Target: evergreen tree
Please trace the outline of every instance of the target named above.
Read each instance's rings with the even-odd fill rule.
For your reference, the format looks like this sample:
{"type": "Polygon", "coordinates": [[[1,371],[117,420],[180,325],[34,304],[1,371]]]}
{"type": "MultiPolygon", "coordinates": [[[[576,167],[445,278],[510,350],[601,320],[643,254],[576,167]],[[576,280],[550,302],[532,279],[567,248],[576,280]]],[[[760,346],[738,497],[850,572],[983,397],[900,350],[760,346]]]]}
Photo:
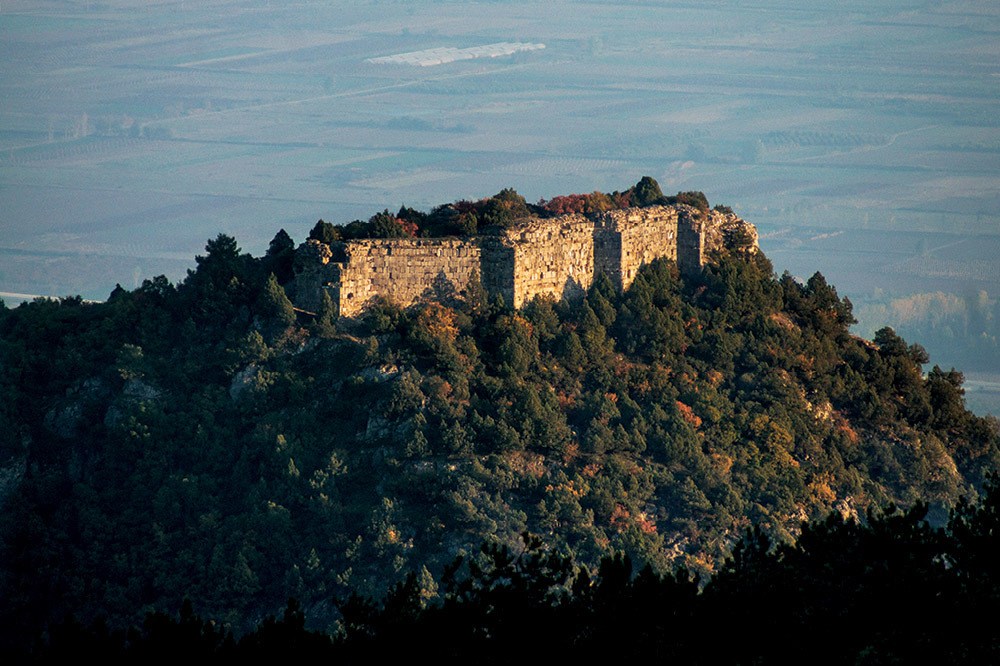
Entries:
{"type": "Polygon", "coordinates": [[[341,240],[341,233],[336,226],[319,219],[309,233],[308,238],[328,244],[328,245],[341,240]]]}
{"type": "Polygon", "coordinates": [[[644,176],[640,180],[631,190],[631,204],[638,206],[647,206],[664,202],[664,196],[656,180],[648,176],[644,176]]]}
{"type": "Polygon", "coordinates": [[[381,212],[374,215],[369,219],[368,224],[367,236],[374,238],[403,238],[409,235],[402,225],[399,220],[386,209],[381,212]]]}
{"type": "Polygon", "coordinates": [[[275,274],[280,284],[284,284],[292,280],[295,249],[295,243],[285,230],[281,228],[271,241],[262,263],[262,270],[275,274]]]}
{"type": "Polygon", "coordinates": [[[292,303],[288,298],[283,287],[279,284],[275,275],[270,273],[260,293],[257,303],[257,311],[262,320],[262,325],[266,333],[265,337],[269,337],[272,342],[278,335],[296,322],[296,315],[292,303]]]}
{"type": "Polygon", "coordinates": [[[323,289],[321,296],[320,306],[311,325],[311,330],[314,335],[321,338],[330,338],[336,331],[335,323],[338,315],[336,307],[327,289],[323,289]]]}

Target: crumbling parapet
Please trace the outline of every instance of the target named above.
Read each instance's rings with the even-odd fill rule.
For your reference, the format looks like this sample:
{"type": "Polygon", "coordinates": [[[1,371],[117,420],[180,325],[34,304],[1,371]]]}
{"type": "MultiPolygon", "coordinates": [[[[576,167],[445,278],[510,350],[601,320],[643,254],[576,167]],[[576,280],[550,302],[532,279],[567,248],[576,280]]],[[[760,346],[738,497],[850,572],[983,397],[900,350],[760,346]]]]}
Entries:
{"type": "Polygon", "coordinates": [[[740,253],[753,253],[759,249],[759,239],[758,232],[755,226],[730,212],[711,211],[710,226],[709,232],[705,234],[705,251],[709,253],[728,251],[740,253]]]}
{"type": "MultiPolygon", "coordinates": [[[[331,265],[333,252],[330,246],[317,240],[309,239],[297,248],[294,261],[295,280],[286,290],[289,297],[296,306],[304,310],[315,312],[319,310],[322,298],[322,288],[330,289],[339,282],[339,271],[336,265],[331,265]]],[[[338,295],[332,290],[330,296],[336,301],[338,295]]]]}

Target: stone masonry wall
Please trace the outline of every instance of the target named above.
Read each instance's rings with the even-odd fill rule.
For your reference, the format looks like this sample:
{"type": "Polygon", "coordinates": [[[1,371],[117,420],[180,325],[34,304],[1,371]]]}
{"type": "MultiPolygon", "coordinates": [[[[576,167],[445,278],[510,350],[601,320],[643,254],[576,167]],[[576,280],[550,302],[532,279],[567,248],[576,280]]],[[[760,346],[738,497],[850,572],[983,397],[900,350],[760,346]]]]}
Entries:
{"type": "Polygon", "coordinates": [[[404,307],[423,299],[440,301],[460,294],[477,278],[488,295],[502,295],[507,303],[518,309],[537,295],[550,295],[558,299],[582,294],[592,283],[596,274],[603,271],[620,291],[629,288],[640,267],[659,258],[675,259],[682,274],[699,272],[709,253],[724,249],[753,251],[757,246],[757,229],[732,213],[716,211],[700,212],[684,204],[608,211],[591,217],[576,214],[529,220],[496,236],[485,235],[473,240],[447,239],[372,239],[347,241],[332,249],[317,241],[307,241],[297,252],[296,278],[291,293],[298,306],[311,311],[317,307],[321,288],[328,288],[342,316],[357,316],[372,297],[383,296],[404,307]]]}
{"type": "Polygon", "coordinates": [[[712,233],[712,229],[717,226],[718,216],[712,215],[706,220],[694,215],[691,211],[681,211],[678,216],[677,231],[677,263],[681,274],[688,274],[699,271],[705,260],[705,236],[712,233]]]}
{"type": "MultiPolygon", "coordinates": [[[[330,264],[332,252],[329,246],[316,240],[308,240],[297,248],[295,256],[295,279],[292,284],[285,287],[288,296],[296,306],[310,312],[317,312],[320,308],[322,300],[322,290],[328,287],[336,279],[330,264]]],[[[337,293],[331,290],[330,295],[333,300],[337,301],[337,293]]]]}
{"type": "Polygon", "coordinates": [[[365,304],[375,296],[381,295],[405,306],[424,298],[438,300],[458,294],[466,289],[471,279],[479,275],[481,260],[480,247],[473,242],[454,239],[367,239],[345,242],[346,261],[335,264],[335,270],[339,275],[339,307],[341,316],[354,316],[361,313],[365,304]]]}
{"type": "Polygon", "coordinates": [[[566,215],[553,219],[534,220],[523,226],[507,231],[503,238],[504,244],[514,248],[513,294],[509,302],[516,308],[520,308],[536,295],[551,295],[557,300],[582,293],[594,280],[594,222],[581,215],[566,215]]]}
{"type": "Polygon", "coordinates": [[[479,239],[481,252],[481,281],[483,289],[490,296],[501,295],[507,304],[514,303],[515,275],[515,249],[505,237],[499,236],[484,236],[479,239]]]}
{"type": "Polygon", "coordinates": [[[596,251],[598,251],[600,268],[616,286],[623,290],[630,286],[640,267],[660,258],[677,259],[677,235],[678,211],[677,207],[651,206],[652,207],[609,211],[598,215],[596,220],[599,230],[596,251]]]}

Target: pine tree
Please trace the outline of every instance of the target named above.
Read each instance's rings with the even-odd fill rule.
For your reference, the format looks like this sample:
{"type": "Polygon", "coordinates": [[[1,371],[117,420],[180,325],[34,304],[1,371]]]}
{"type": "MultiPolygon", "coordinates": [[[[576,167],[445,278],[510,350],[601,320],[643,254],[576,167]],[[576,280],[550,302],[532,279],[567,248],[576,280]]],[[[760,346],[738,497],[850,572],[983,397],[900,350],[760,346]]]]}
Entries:
{"type": "Polygon", "coordinates": [[[285,284],[293,278],[293,264],[295,252],[295,243],[285,230],[281,229],[271,241],[262,263],[265,271],[274,273],[280,284],[285,284]]]}
{"type": "Polygon", "coordinates": [[[319,219],[312,229],[308,237],[309,239],[313,239],[328,244],[335,242],[341,239],[341,234],[339,230],[331,224],[319,219]]]}
{"type": "Polygon", "coordinates": [[[317,337],[324,338],[328,338],[333,336],[336,330],[335,323],[337,316],[337,309],[328,291],[322,290],[320,306],[311,325],[311,332],[317,337]]]}
{"type": "Polygon", "coordinates": [[[288,298],[283,287],[279,284],[275,275],[271,272],[260,294],[257,305],[257,311],[262,320],[262,325],[265,337],[272,341],[282,332],[295,323],[296,317],[292,303],[288,298]]]}
{"type": "Polygon", "coordinates": [[[652,205],[661,202],[664,197],[659,185],[656,180],[648,176],[644,176],[632,189],[632,195],[631,200],[633,205],[644,206],[652,205]]]}

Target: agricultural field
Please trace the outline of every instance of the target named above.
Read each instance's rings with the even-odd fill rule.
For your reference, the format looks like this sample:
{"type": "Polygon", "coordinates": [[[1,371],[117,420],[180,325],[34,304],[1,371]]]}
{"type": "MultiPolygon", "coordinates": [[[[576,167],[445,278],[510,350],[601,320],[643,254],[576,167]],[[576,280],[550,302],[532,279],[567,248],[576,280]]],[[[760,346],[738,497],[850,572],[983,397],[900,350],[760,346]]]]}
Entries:
{"type": "Polygon", "coordinates": [[[244,249],[259,255],[280,227],[300,242],[318,218],[341,223],[403,204],[424,209],[446,201],[487,196],[511,186],[531,200],[576,192],[625,189],[646,174],[658,179],[664,191],[699,190],[757,224],[775,268],[805,278],[817,270],[873,317],[858,323],[861,335],[893,321],[878,321],[879,305],[924,292],[1000,294],[1000,6],[974,0],[845,2],[819,10],[782,0],[699,2],[341,2],[281,3],[264,0],[97,1],[1,0],[0,13],[0,289],[9,305],[21,294],[106,296],[117,282],[130,288],[157,274],[180,280],[208,239],[221,232],[235,235],[244,249]],[[406,61],[417,52],[461,54],[447,57],[406,61]]]}

